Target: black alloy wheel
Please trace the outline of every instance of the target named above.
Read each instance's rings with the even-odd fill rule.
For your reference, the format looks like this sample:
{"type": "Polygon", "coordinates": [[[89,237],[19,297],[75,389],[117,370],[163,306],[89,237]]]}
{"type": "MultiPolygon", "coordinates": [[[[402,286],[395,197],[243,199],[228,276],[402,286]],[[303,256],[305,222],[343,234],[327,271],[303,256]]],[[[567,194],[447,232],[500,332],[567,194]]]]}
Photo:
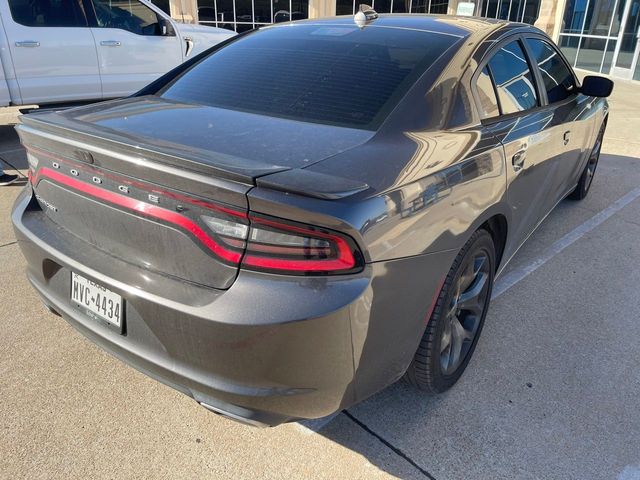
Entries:
{"type": "Polygon", "coordinates": [[[600,156],[603,140],[606,125],[603,126],[591,151],[589,158],[577,185],[576,187],[568,197],[575,200],[581,200],[586,197],[590,189],[596,171],[600,156]]]}
{"type": "Polygon", "coordinates": [[[451,375],[458,369],[468,353],[477,334],[489,291],[490,267],[488,253],[479,249],[468,261],[463,272],[457,276],[454,285],[455,294],[453,294],[443,318],[444,323],[440,343],[441,347],[440,362],[442,370],[445,375],[451,375]]]}
{"type": "Polygon", "coordinates": [[[495,249],[493,239],[487,231],[481,229],[476,232],[458,254],[441,290],[432,314],[413,360],[406,374],[409,383],[429,393],[441,393],[450,388],[462,375],[472,355],[481,332],[488,308],[492,290],[495,268],[495,249]]]}

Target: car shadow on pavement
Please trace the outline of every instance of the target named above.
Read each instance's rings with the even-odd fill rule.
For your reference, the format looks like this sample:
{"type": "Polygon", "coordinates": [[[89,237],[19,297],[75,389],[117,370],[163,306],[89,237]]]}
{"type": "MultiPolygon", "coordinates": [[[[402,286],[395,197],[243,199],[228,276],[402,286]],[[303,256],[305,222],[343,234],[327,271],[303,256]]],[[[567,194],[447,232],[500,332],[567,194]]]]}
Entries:
{"type": "Polygon", "coordinates": [[[362,403],[340,413],[356,426],[364,431],[366,435],[352,435],[352,429],[344,429],[344,422],[332,421],[317,432],[324,437],[364,456],[373,465],[396,478],[407,479],[416,479],[435,478],[429,471],[429,466],[420,458],[413,458],[411,452],[403,450],[403,445],[415,446],[417,436],[421,437],[423,442],[435,442],[436,438],[425,435],[425,426],[421,419],[426,419],[445,401],[448,394],[433,397],[425,395],[400,380],[362,403]],[[378,425],[382,421],[385,429],[380,429],[378,425]],[[373,416],[376,422],[371,422],[373,416]],[[380,417],[385,417],[384,422],[380,417]]]}
{"type": "Polygon", "coordinates": [[[26,171],[28,168],[28,164],[24,148],[19,144],[19,140],[14,125],[0,125],[0,168],[7,170],[19,170],[26,171]]]}
{"type": "Polygon", "coordinates": [[[482,337],[468,370],[451,390],[433,398],[400,381],[340,414],[341,421],[331,421],[317,433],[358,453],[381,470],[398,478],[607,478],[605,472],[624,471],[626,465],[637,464],[637,444],[627,441],[638,421],[636,404],[627,400],[638,396],[638,383],[630,380],[620,364],[636,346],[638,323],[626,314],[637,301],[637,239],[639,197],[627,204],[619,202],[639,188],[638,158],[603,153],[590,195],[582,202],[567,200],[560,203],[518,253],[508,268],[537,271],[518,286],[493,301],[482,337]],[[552,261],[539,263],[548,250],[557,251],[552,261]],[[346,419],[366,433],[356,436],[346,419]],[[584,250],[590,253],[590,261],[581,261],[584,250]],[[602,335],[602,323],[607,324],[607,335],[602,335]],[[593,357],[583,352],[604,352],[593,357]]]}

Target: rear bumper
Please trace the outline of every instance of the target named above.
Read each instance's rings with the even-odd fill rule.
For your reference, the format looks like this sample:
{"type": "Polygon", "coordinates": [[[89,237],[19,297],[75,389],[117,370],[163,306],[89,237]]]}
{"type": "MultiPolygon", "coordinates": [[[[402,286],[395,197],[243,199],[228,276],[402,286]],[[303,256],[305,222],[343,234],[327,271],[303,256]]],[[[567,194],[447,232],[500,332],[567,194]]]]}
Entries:
{"type": "Polygon", "coordinates": [[[439,271],[446,272],[450,254],[444,253],[369,265],[360,274],[334,277],[291,277],[242,271],[228,290],[215,290],[152,274],[131,273],[136,267],[89,246],[58,226],[34,206],[28,186],[17,200],[12,216],[17,239],[28,264],[28,277],[46,304],[92,341],[138,370],[188,395],[211,410],[253,425],[273,425],[296,419],[321,417],[342,409],[374,393],[399,378],[409,364],[425,325],[425,319],[439,284],[439,271]],[[125,300],[125,334],[121,335],[87,316],[70,303],[69,296],[72,270],[122,295],[125,300]]]}

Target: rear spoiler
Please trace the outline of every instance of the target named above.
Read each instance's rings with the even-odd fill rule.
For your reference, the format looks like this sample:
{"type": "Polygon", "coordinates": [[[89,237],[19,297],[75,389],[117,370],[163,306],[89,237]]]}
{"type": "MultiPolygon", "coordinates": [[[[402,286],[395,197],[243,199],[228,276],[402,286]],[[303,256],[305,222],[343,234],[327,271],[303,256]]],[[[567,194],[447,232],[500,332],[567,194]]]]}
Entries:
{"type": "Polygon", "coordinates": [[[72,120],[61,114],[54,112],[37,112],[20,117],[21,125],[15,127],[22,138],[29,137],[34,142],[60,142],[70,158],[77,158],[76,151],[80,150],[102,153],[107,156],[129,161],[131,163],[155,163],[210,177],[223,179],[254,186],[256,177],[278,172],[288,168],[234,156],[190,148],[181,148],[173,144],[169,145],[134,136],[119,133],[107,128],[72,120]]]}
{"type": "Polygon", "coordinates": [[[296,169],[276,173],[255,179],[257,186],[277,190],[293,193],[304,196],[330,200],[335,200],[344,198],[369,189],[369,185],[365,183],[303,169],[296,169]]]}

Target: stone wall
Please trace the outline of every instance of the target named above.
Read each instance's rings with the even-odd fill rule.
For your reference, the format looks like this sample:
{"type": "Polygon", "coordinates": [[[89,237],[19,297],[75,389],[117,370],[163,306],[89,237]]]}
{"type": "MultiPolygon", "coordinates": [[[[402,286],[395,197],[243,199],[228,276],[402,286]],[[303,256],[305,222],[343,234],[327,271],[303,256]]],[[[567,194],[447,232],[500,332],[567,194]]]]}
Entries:
{"type": "Polygon", "coordinates": [[[316,18],[331,17],[336,15],[336,0],[309,0],[309,18],[316,18]]]}
{"type": "Polygon", "coordinates": [[[535,24],[535,26],[546,32],[552,39],[557,40],[560,30],[561,24],[566,2],[566,0],[560,0],[556,1],[552,0],[542,0],[541,3],[539,17],[535,24]]]}
{"type": "Polygon", "coordinates": [[[197,14],[197,0],[170,0],[170,9],[172,18],[180,22],[189,23],[197,23],[198,19],[197,14]]]}

